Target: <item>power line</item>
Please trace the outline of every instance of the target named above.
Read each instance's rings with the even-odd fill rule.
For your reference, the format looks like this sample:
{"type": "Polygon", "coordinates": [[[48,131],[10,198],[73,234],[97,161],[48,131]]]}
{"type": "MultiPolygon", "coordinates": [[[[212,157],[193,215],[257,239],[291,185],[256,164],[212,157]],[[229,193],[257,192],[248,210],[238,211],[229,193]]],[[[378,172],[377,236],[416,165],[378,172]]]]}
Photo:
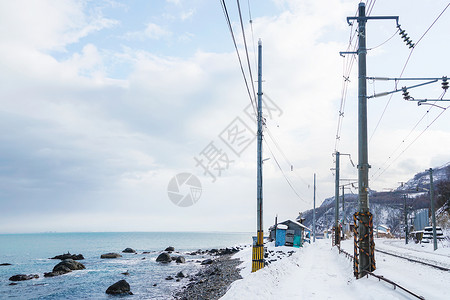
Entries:
{"type": "Polygon", "coordinates": [[[386,40],[380,44],[374,47],[368,48],[367,51],[375,49],[382,46],[383,45],[390,41],[390,40],[396,36],[396,34],[401,30],[398,28],[391,37],[390,37],[386,40]]]}
{"type": "Polygon", "coordinates": [[[249,73],[252,87],[253,95],[254,99],[256,99],[256,95],[255,90],[253,77],[252,73],[251,68],[248,51],[244,28],[243,24],[241,11],[240,4],[239,0],[237,0],[237,4],[239,13],[239,17],[241,26],[241,28],[243,39],[245,50],[248,68],[249,73]]]}
{"type": "Polygon", "coordinates": [[[265,138],[264,141],[275,162],[277,166],[281,172],[286,181],[292,190],[297,196],[299,199],[305,203],[310,204],[299,195],[299,194],[293,186],[292,184],[284,172],[275,156],[265,138]]]}
{"type": "Polygon", "coordinates": [[[241,71],[242,74],[244,79],[248,94],[256,117],[257,114],[256,111],[256,106],[254,98],[252,97],[248,83],[241,59],[234,34],[226,5],[225,0],[220,0],[225,18],[226,19],[229,30],[232,37],[233,42],[238,58],[241,71]]]}
{"type": "Polygon", "coordinates": [[[279,144],[273,136],[266,124],[266,131],[268,134],[268,135],[274,144],[285,160],[286,162],[294,173],[305,185],[309,187],[311,185],[303,178],[294,170],[293,169],[293,165],[287,157],[282,149],[279,144]]]}
{"type": "MultiPolygon", "coordinates": [[[[252,17],[251,12],[250,0],[248,0],[248,5],[249,21],[251,30],[252,40],[253,49],[253,53],[256,53],[256,46],[253,29],[253,21],[252,17]]],[[[256,55],[254,55],[255,61],[255,65],[257,65],[257,59],[256,55]]]]}

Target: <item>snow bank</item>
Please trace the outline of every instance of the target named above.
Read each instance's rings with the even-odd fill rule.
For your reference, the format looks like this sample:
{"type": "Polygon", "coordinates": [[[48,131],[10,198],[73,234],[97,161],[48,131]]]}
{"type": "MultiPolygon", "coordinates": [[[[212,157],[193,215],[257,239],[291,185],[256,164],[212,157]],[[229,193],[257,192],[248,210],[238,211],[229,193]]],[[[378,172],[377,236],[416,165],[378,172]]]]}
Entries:
{"type": "MultiPolygon", "coordinates": [[[[283,259],[274,262],[268,266],[254,273],[250,273],[251,259],[251,249],[245,249],[235,256],[244,260],[242,274],[244,278],[233,283],[228,291],[221,299],[226,300],[247,299],[374,299],[408,299],[412,297],[399,289],[394,290],[392,286],[373,277],[365,278],[357,280],[353,277],[352,262],[343,255],[338,253],[337,248],[331,248],[331,240],[315,240],[317,242],[299,249],[288,247],[279,247],[275,248],[269,245],[268,249],[285,252],[296,250],[291,256],[286,255],[283,259]]],[[[386,261],[380,264],[376,272],[395,281],[394,275],[405,278],[402,283],[409,285],[406,287],[429,299],[450,299],[447,290],[447,286],[450,281],[450,272],[436,271],[427,267],[417,266],[411,263],[405,277],[405,263],[399,259],[381,258],[386,261]],[[423,280],[425,277],[430,277],[429,282],[433,282],[428,289],[423,280]]]]}

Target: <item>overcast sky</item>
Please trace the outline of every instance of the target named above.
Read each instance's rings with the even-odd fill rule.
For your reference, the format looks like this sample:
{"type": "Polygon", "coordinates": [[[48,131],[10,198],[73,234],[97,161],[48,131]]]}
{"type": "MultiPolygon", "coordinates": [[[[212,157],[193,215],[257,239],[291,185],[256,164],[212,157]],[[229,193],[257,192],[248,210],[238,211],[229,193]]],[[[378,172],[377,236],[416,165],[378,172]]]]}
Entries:
{"type": "MultiPolygon", "coordinates": [[[[254,231],[256,227],[256,142],[248,137],[257,129],[251,117],[250,101],[220,2],[211,0],[105,1],[11,1],[1,0],[0,9],[0,233],[60,231],[254,231]],[[169,200],[168,183],[178,173],[191,173],[201,181],[201,197],[191,207],[179,207],[169,200]],[[206,172],[197,161],[205,162],[214,154],[216,159],[206,172]],[[231,141],[233,129],[245,133],[237,140],[231,141]]],[[[346,16],[355,16],[359,1],[341,0],[320,1],[310,0],[240,1],[252,72],[256,81],[255,49],[258,39],[262,40],[266,128],[263,159],[272,157],[264,162],[264,228],[269,227],[278,213],[279,219],[293,218],[313,206],[313,174],[317,172],[317,205],[334,194],[333,159],[342,93],[344,69],[349,59],[339,56],[339,51],[347,51],[356,27],[347,25],[346,16]],[[285,175],[296,192],[288,184],[285,175]]],[[[400,92],[391,96],[370,99],[368,103],[370,187],[376,190],[395,187],[427,168],[440,166],[450,161],[449,114],[439,107],[406,102],[400,92]]],[[[411,52],[398,35],[395,20],[372,20],[367,23],[368,76],[395,77],[439,77],[450,75],[449,48],[450,9],[447,9],[411,52]]],[[[399,16],[399,22],[414,42],[418,41],[449,3],[441,0],[368,1],[371,16],[399,16]]],[[[350,73],[338,150],[351,156],[357,164],[357,69],[355,63],[350,73]]],[[[236,1],[226,1],[241,57],[246,63],[236,1]]],[[[409,90],[414,98],[437,99],[442,93],[440,82],[409,90]]],[[[395,82],[368,81],[368,95],[395,90],[395,82]]],[[[355,179],[358,173],[345,156],[341,158],[341,179],[355,179]]],[[[399,82],[398,87],[414,85],[420,82],[399,82]]],[[[445,108],[450,102],[435,103],[445,108]]],[[[180,193],[189,191],[182,186],[180,193]]]]}

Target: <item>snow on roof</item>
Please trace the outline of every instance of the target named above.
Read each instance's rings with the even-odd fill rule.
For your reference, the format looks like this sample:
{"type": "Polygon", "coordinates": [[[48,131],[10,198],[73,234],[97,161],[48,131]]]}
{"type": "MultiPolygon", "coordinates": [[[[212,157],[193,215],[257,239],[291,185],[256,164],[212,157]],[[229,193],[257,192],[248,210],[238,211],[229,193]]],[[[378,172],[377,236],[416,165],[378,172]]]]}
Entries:
{"type": "Polygon", "coordinates": [[[278,224],[277,227],[279,229],[284,229],[284,230],[288,229],[288,226],[284,224],[278,224]]]}
{"type": "Polygon", "coordinates": [[[286,220],[286,221],[280,223],[280,224],[284,224],[290,222],[295,224],[309,231],[311,231],[311,229],[300,223],[295,221],[290,220],[286,220]]]}

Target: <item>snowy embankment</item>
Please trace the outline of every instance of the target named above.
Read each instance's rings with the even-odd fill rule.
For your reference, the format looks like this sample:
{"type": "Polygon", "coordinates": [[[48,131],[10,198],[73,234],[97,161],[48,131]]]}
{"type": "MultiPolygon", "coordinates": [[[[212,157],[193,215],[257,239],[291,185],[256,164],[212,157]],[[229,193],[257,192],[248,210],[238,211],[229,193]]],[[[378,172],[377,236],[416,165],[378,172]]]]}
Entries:
{"type": "MultiPolygon", "coordinates": [[[[283,251],[286,255],[289,251],[296,250],[291,256],[287,255],[255,273],[251,273],[251,248],[246,249],[238,253],[235,257],[243,260],[241,274],[244,278],[234,282],[228,291],[221,299],[310,299],[408,299],[412,297],[399,289],[394,290],[392,286],[373,277],[364,278],[357,280],[353,277],[352,262],[339,253],[336,247],[331,247],[331,240],[315,240],[317,242],[299,249],[288,247],[273,247],[273,243],[268,245],[268,251],[283,251]]],[[[397,278],[404,278],[398,283],[428,299],[449,299],[448,284],[450,280],[450,272],[436,270],[416,264],[412,264],[399,259],[391,258],[386,256],[377,255],[377,268],[375,272],[397,282],[397,278]],[[424,282],[422,278],[429,278],[424,282]]],[[[346,240],[345,246],[352,254],[352,240],[346,240]]]]}

